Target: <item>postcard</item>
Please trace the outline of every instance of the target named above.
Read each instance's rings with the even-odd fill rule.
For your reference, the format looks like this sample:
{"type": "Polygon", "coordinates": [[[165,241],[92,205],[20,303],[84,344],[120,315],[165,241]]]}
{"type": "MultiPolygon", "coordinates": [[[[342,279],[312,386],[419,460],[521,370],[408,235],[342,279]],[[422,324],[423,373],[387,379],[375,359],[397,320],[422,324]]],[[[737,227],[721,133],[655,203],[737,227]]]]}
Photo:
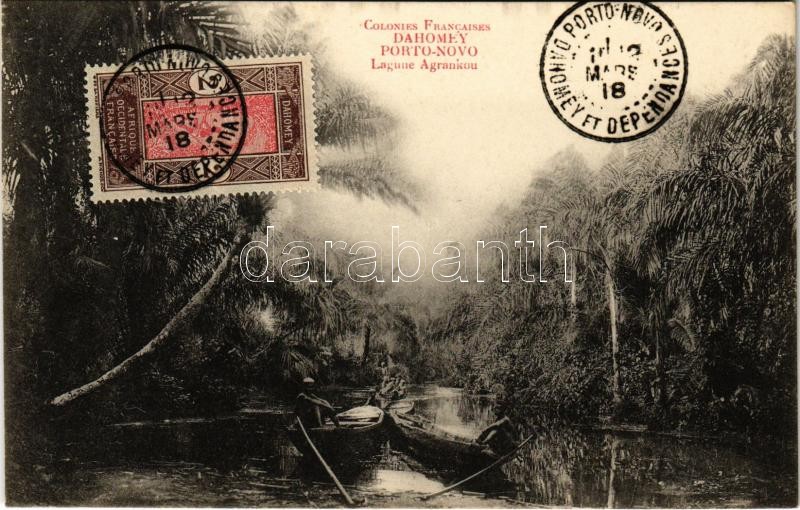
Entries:
{"type": "Polygon", "coordinates": [[[9,506],[482,508],[535,507],[655,508],[790,507],[798,505],[797,332],[796,6],[792,3],[591,1],[522,3],[46,1],[2,5],[3,327],[5,502],[9,506]]]}

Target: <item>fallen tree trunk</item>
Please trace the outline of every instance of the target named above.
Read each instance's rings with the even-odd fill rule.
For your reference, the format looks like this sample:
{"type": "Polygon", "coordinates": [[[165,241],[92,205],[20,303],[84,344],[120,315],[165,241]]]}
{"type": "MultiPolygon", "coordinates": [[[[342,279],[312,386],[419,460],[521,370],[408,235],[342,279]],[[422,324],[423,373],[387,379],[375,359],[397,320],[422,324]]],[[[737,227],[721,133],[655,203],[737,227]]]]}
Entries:
{"type": "Polygon", "coordinates": [[[47,405],[62,406],[80,397],[89,393],[124,374],[138,361],[153,352],[181,327],[195,316],[215,288],[223,279],[244,235],[244,229],[240,228],[235,236],[229,251],[215,269],[208,281],[202,286],[186,304],[164,327],[159,333],[138,351],[96,379],[79,387],[62,394],[48,401],[47,405]]]}

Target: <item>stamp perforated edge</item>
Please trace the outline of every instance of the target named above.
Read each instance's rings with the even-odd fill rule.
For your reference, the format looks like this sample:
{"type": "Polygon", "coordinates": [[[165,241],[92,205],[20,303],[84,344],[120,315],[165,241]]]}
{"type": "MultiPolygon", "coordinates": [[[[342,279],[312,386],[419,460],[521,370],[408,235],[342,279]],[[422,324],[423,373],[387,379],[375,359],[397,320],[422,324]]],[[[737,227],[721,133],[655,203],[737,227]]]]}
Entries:
{"type": "Polygon", "coordinates": [[[271,183],[245,183],[215,187],[213,183],[191,191],[165,192],[138,187],[127,190],[109,191],[103,190],[101,184],[101,159],[103,147],[100,131],[100,120],[97,114],[97,104],[94,90],[95,76],[100,73],[114,73],[120,65],[101,64],[97,65],[87,64],[84,69],[84,89],[86,105],[86,134],[88,138],[90,157],[90,179],[91,187],[90,200],[95,203],[106,203],[142,200],[166,200],[279,192],[305,192],[316,191],[320,189],[318,174],[319,170],[316,115],[315,74],[313,59],[309,54],[289,54],[278,57],[250,57],[221,59],[226,66],[233,66],[245,64],[276,64],[300,61],[303,68],[308,70],[308,75],[303,77],[302,81],[304,102],[303,111],[305,122],[305,134],[307,141],[307,162],[308,180],[271,183]]]}

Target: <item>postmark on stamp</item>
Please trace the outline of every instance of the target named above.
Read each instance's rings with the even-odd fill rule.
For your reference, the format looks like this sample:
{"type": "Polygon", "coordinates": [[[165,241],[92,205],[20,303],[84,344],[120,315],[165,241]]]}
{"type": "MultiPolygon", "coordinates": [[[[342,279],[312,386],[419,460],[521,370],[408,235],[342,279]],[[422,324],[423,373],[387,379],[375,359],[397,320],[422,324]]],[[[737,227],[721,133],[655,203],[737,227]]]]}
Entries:
{"type": "Polygon", "coordinates": [[[221,60],[199,49],[178,45],[165,45],[138,54],[122,66],[86,66],[89,137],[92,166],[92,200],[98,202],[146,198],[191,197],[240,193],[316,189],[317,177],[311,58],[307,56],[221,60]]]}
{"type": "Polygon", "coordinates": [[[640,2],[590,2],[574,5],[558,18],[547,36],[540,58],[540,77],[546,98],[555,114],[574,131],[591,139],[608,142],[624,142],[642,137],[659,128],[672,114],[682,99],[686,84],[688,69],[686,49],[680,34],[668,17],[652,4],[640,2]]]}

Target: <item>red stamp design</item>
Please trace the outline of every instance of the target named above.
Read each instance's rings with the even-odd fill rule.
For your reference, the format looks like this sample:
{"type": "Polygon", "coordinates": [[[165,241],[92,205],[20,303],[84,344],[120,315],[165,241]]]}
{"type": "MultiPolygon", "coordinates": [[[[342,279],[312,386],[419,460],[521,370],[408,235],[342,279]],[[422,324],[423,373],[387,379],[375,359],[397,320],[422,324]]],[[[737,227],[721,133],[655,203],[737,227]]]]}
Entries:
{"type": "Polygon", "coordinates": [[[135,59],[122,67],[87,67],[87,101],[89,105],[89,128],[92,163],[93,201],[100,201],[181,196],[202,196],[246,192],[298,190],[317,187],[311,59],[306,56],[205,61],[188,53],[177,63],[174,55],[135,59]]]}

